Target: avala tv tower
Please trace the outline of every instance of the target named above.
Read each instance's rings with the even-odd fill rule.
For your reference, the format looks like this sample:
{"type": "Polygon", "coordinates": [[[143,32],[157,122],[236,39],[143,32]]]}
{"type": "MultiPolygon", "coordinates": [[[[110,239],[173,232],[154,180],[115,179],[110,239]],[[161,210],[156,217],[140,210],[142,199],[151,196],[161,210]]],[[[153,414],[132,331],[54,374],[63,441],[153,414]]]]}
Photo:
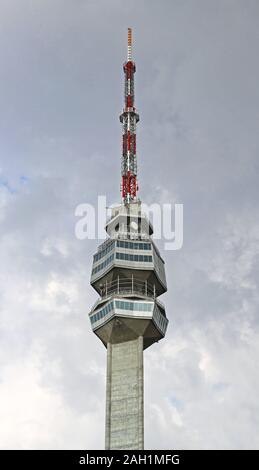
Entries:
{"type": "Polygon", "coordinates": [[[122,125],[122,153],[121,166],[122,180],[121,184],[122,202],[119,206],[113,207],[111,216],[106,225],[107,239],[99,247],[93,258],[93,264],[90,283],[100,296],[89,314],[92,328],[107,349],[106,417],[105,436],[105,449],[133,449],[140,450],[144,448],[144,415],[143,392],[144,387],[143,364],[143,350],[164,337],[168,323],[163,303],[157,298],[167,291],[164,262],[152,238],[153,229],[151,224],[141,210],[141,203],[137,196],[138,185],[137,178],[136,127],[139,118],[134,103],[134,76],[136,68],[132,58],[132,31],[128,28],[128,50],[127,61],[123,67],[125,78],[124,99],[124,108],[120,118],[122,125]]]}

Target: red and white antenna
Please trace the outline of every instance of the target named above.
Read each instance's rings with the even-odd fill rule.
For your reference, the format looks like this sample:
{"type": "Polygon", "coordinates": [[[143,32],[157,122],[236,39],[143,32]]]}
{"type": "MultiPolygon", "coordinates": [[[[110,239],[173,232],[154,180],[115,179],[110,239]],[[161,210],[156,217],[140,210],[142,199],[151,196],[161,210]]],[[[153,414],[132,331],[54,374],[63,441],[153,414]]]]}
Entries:
{"type": "Polygon", "coordinates": [[[125,77],[124,100],[124,108],[122,113],[120,116],[120,121],[122,124],[122,157],[121,164],[122,184],[121,186],[122,198],[125,204],[132,202],[137,199],[136,198],[138,188],[137,183],[137,166],[136,143],[136,125],[139,120],[139,116],[136,112],[134,105],[134,74],[136,70],[135,64],[132,60],[132,32],[131,28],[128,28],[128,46],[127,61],[123,66],[125,77]]]}

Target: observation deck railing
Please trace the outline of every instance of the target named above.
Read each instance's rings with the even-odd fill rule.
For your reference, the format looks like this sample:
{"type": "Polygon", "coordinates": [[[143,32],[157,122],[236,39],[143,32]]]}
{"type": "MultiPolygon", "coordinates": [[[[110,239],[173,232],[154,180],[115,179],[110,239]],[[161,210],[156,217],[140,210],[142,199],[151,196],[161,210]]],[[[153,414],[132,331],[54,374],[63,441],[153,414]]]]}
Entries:
{"type": "MultiPolygon", "coordinates": [[[[140,297],[155,300],[164,308],[164,304],[156,298],[156,290],[155,285],[153,285],[144,280],[138,279],[132,276],[132,279],[124,279],[119,277],[111,282],[107,282],[99,285],[99,292],[102,301],[109,297],[113,295],[122,296],[128,295],[133,296],[135,295],[140,297]]],[[[95,303],[92,309],[93,311],[100,300],[99,298],[95,303]]]]}

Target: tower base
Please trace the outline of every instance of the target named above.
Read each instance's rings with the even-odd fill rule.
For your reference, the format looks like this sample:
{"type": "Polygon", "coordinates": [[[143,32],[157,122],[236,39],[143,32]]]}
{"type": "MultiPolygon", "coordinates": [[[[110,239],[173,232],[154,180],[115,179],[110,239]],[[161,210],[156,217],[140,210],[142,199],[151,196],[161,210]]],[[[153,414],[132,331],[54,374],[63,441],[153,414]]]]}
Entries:
{"type": "Polygon", "coordinates": [[[107,377],[106,400],[106,414],[105,445],[105,449],[142,450],[144,447],[144,421],[143,398],[143,337],[141,335],[136,339],[113,344],[107,343],[107,377]]]}

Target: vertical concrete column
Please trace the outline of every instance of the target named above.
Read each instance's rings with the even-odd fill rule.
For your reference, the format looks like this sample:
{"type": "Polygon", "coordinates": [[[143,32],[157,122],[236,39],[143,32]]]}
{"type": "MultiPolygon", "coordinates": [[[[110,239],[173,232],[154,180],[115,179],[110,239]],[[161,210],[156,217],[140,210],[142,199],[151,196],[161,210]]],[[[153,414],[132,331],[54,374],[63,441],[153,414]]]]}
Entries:
{"type": "Polygon", "coordinates": [[[107,379],[106,402],[106,449],[125,449],[142,450],[144,447],[144,409],[143,388],[143,337],[141,336],[136,339],[114,344],[108,343],[107,348],[107,379]]]}
{"type": "Polygon", "coordinates": [[[144,381],[143,348],[143,336],[139,336],[138,341],[138,353],[139,357],[138,362],[138,374],[139,406],[139,420],[138,439],[139,437],[138,448],[140,450],[144,449],[144,381]]]}
{"type": "Polygon", "coordinates": [[[111,411],[111,368],[112,362],[111,357],[112,351],[112,347],[111,343],[107,343],[107,358],[106,379],[106,415],[105,436],[105,449],[110,449],[110,427],[111,421],[110,423],[111,411]]]}

